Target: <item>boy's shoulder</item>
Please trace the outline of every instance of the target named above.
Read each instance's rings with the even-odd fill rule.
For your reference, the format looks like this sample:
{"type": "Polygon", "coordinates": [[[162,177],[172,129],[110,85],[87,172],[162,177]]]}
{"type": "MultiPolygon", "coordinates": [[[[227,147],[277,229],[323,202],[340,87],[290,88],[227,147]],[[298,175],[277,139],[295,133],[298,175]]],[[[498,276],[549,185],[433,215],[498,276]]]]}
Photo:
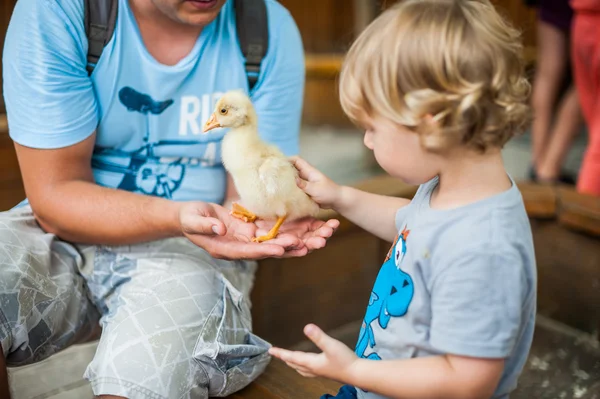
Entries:
{"type": "Polygon", "coordinates": [[[456,209],[444,210],[432,209],[429,204],[431,194],[439,181],[435,178],[419,187],[410,205],[396,214],[396,227],[400,231],[406,228],[411,230],[412,238],[426,247],[436,264],[447,263],[477,254],[506,258],[533,258],[533,241],[529,222],[520,191],[514,181],[510,189],[488,198],[456,209]]]}

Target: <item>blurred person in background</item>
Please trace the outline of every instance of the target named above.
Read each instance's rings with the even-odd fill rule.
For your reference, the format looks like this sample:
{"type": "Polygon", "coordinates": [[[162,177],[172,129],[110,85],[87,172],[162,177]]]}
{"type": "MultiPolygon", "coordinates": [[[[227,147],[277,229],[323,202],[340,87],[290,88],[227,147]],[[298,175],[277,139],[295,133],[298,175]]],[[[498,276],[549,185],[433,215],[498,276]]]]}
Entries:
{"type": "Polygon", "coordinates": [[[571,45],[575,80],[579,100],[588,129],[588,142],[577,183],[577,190],[582,193],[600,196],[600,0],[572,0],[571,5],[574,11],[571,45]]]}
{"type": "Polygon", "coordinates": [[[569,4],[569,0],[540,0],[534,3],[528,1],[527,5],[536,5],[538,9],[537,30],[537,56],[532,99],[534,118],[532,125],[532,165],[529,178],[537,182],[575,184],[575,178],[567,174],[562,168],[566,156],[574,138],[578,133],[582,123],[580,107],[570,68],[569,50],[570,30],[573,12],[569,4]]]}

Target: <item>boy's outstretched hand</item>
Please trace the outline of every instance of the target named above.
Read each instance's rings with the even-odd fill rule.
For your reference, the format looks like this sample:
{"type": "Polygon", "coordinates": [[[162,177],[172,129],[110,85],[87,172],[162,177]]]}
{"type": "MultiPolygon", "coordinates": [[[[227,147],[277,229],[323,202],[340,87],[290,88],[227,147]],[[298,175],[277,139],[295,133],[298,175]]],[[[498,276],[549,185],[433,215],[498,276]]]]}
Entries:
{"type": "Polygon", "coordinates": [[[328,209],[335,208],[335,206],[340,199],[342,188],[305,160],[297,156],[293,156],[290,160],[298,171],[298,179],[297,183],[299,187],[309,195],[321,208],[328,209]]]}
{"type": "Polygon", "coordinates": [[[292,351],[274,347],[270,348],[269,353],[285,362],[289,366],[305,377],[313,377],[320,376],[345,383],[352,379],[353,370],[356,364],[359,359],[351,349],[341,342],[332,338],[323,332],[320,328],[312,324],[305,326],[304,332],[307,337],[319,348],[323,351],[321,354],[292,351]]]}

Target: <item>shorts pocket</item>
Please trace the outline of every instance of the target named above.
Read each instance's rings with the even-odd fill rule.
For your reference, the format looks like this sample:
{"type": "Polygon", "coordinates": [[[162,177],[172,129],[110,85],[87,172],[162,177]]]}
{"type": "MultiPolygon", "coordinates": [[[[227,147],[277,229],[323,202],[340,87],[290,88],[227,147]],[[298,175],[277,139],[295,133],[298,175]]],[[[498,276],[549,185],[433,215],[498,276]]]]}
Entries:
{"type": "Polygon", "coordinates": [[[264,370],[270,361],[270,357],[268,353],[269,343],[252,333],[250,309],[244,297],[225,277],[221,277],[222,285],[222,295],[206,319],[194,348],[193,355],[194,359],[203,368],[207,375],[209,383],[209,395],[223,397],[240,390],[257,378],[264,370]]]}

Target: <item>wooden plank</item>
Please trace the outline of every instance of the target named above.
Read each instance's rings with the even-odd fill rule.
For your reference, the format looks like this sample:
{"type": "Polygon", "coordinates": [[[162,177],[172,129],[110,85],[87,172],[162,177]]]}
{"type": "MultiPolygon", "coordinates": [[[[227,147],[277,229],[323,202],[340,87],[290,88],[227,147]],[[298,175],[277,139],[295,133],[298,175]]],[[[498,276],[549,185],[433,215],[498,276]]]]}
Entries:
{"type": "Polygon", "coordinates": [[[600,252],[600,240],[596,237],[578,233],[564,227],[555,220],[535,220],[531,220],[538,273],[538,309],[539,313],[583,331],[593,334],[599,338],[600,316],[600,252]]]}
{"type": "Polygon", "coordinates": [[[286,347],[294,344],[304,339],[303,328],[307,323],[315,323],[327,330],[338,327],[361,317],[367,305],[368,297],[382,261],[381,255],[380,242],[377,238],[356,227],[350,231],[338,233],[329,242],[326,249],[316,251],[303,258],[283,259],[267,259],[260,262],[251,296],[254,332],[275,345],[286,347]]]}
{"type": "Polygon", "coordinates": [[[7,118],[6,114],[2,114],[4,113],[0,114],[0,135],[7,135],[8,133],[8,125],[7,118]]]}
{"type": "Polygon", "coordinates": [[[558,190],[559,207],[558,214],[558,222],[569,228],[598,237],[600,237],[600,197],[578,193],[574,189],[563,187],[558,190]]]}
{"type": "Polygon", "coordinates": [[[533,218],[555,218],[557,213],[557,193],[554,187],[549,185],[542,185],[526,182],[519,182],[518,186],[523,198],[526,210],[529,216],[533,218]]]}
{"type": "Polygon", "coordinates": [[[311,398],[316,399],[325,393],[335,394],[342,384],[321,378],[305,378],[279,360],[273,359],[264,373],[253,383],[244,389],[227,397],[231,399],[307,399],[311,398]]]}
{"type": "Polygon", "coordinates": [[[8,127],[5,113],[0,115],[0,204],[0,211],[7,210],[17,204],[25,198],[25,194],[18,162],[14,149],[13,143],[8,134],[8,127]]]}
{"type": "Polygon", "coordinates": [[[329,78],[334,79],[340,73],[343,61],[344,53],[336,53],[316,54],[306,54],[305,59],[306,78],[329,78]]]}
{"type": "MultiPolygon", "coordinates": [[[[16,0],[2,0],[0,3],[0,54],[2,54],[4,46],[6,33],[8,26],[16,0]]],[[[4,99],[3,95],[0,95],[0,113],[5,113],[5,108],[4,99]]],[[[0,88],[3,87],[3,83],[2,79],[3,73],[3,64],[4,63],[0,62],[0,88]]]]}

